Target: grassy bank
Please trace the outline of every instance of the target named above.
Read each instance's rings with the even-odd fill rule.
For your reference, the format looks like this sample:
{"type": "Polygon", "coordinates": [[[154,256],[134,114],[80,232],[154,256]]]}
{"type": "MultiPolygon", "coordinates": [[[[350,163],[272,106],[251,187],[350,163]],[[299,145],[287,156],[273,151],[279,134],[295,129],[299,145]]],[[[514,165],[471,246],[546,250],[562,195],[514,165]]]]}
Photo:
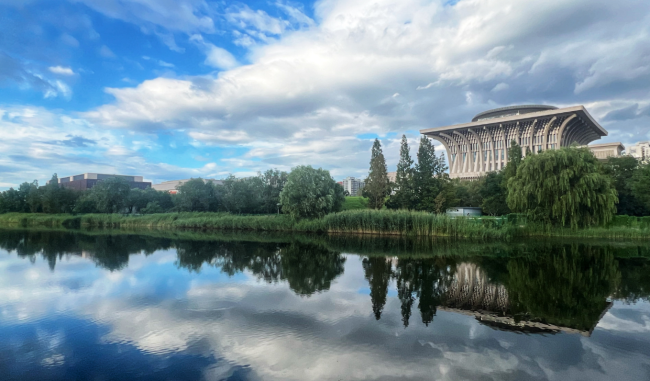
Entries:
{"type": "Polygon", "coordinates": [[[437,237],[485,239],[509,239],[519,237],[571,237],[594,238],[650,238],[650,228],[635,226],[617,226],[576,230],[551,228],[529,224],[509,223],[502,219],[486,217],[482,218],[450,218],[446,216],[422,212],[396,211],[383,210],[379,211],[365,209],[345,211],[328,215],[320,219],[295,221],[285,215],[242,216],[223,213],[169,213],[140,216],[124,216],[116,214],[91,214],[75,216],[68,215],[24,214],[13,213],[0,215],[0,226],[15,227],[83,228],[154,229],[183,229],[320,233],[396,235],[402,236],[437,237]]]}

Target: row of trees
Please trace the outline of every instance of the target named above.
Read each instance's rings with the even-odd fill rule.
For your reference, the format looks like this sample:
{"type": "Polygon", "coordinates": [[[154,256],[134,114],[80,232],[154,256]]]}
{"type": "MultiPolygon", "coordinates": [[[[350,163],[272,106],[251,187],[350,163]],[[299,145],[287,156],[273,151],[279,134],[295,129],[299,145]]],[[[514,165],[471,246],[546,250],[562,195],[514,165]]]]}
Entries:
{"type": "Polygon", "coordinates": [[[508,163],[503,171],[489,173],[477,181],[464,181],[449,178],[443,157],[435,155],[435,149],[428,137],[421,137],[417,153],[417,164],[411,157],[407,139],[403,135],[401,143],[395,182],[391,183],[388,178],[385,160],[379,140],[375,140],[372,150],[369,175],[362,195],[369,197],[369,208],[376,208],[419,210],[441,213],[454,206],[466,206],[481,207],[484,213],[491,215],[504,215],[514,212],[527,214],[530,219],[546,223],[573,227],[599,225],[611,220],[615,214],[638,216],[650,215],[650,164],[642,164],[634,158],[628,156],[610,159],[603,164],[586,148],[573,147],[527,154],[523,159],[521,148],[515,141],[511,142],[508,153],[508,163]]]}
{"type": "Polygon", "coordinates": [[[0,213],[14,212],[31,213],[136,213],[147,214],[174,211],[197,212],[228,212],[236,214],[267,214],[283,212],[295,218],[306,218],[321,217],[329,213],[341,210],[344,200],[343,187],[335,182],[327,170],[313,168],[309,166],[298,166],[289,173],[276,170],[269,170],[254,177],[244,178],[229,177],[220,185],[199,178],[190,180],[178,187],[178,193],[174,195],[150,189],[131,189],[130,184],[120,178],[112,178],[101,181],[88,191],[76,191],[60,187],[56,173],[47,185],[40,187],[37,181],[22,184],[16,189],[12,188],[0,193],[0,213]]]}

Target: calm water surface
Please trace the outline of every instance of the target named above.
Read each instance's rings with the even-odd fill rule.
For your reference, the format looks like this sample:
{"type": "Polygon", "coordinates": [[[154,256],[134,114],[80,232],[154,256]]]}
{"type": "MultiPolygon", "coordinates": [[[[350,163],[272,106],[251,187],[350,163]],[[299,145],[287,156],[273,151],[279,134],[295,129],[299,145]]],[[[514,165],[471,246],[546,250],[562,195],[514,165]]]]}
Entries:
{"type": "Polygon", "coordinates": [[[639,242],[561,241],[475,244],[371,238],[244,235],[206,236],[194,233],[178,233],[173,236],[0,230],[0,380],[508,380],[650,380],[650,244],[639,242]]]}

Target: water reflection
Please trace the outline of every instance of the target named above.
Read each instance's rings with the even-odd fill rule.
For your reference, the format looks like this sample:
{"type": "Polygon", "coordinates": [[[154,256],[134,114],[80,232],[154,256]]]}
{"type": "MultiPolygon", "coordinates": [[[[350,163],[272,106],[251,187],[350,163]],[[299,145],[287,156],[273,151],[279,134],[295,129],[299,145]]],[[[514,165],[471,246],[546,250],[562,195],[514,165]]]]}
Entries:
{"type": "MultiPolygon", "coordinates": [[[[102,293],[106,286],[95,287],[83,312],[67,321],[60,316],[61,305],[43,315],[46,323],[18,320],[8,324],[5,317],[22,313],[9,307],[5,297],[0,297],[0,333],[8,338],[0,347],[0,372],[12,368],[9,363],[24,364],[14,374],[33,368],[34,352],[26,347],[47,346],[39,363],[44,367],[62,366],[81,353],[97,357],[112,357],[119,353],[130,353],[121,373],[101,366],[103,376],[134,378],[139,362],[150,364],[151,369],[167,369],[161,358],[141,355],[168,356],[166,362],[210,369],[209,373],[188,373],[187,379],[334,379],[333,368],[303,375],[295,369],[332,357],[336,353],[348,353],[350,369],[356,366],[354,359],[369,366],[391,357],[401,360],[403,367],[370,369],[358,377],[344,373],[337,378],[384,379],[415,379],[440,372],[440,378],[480,378],[486,368],[494,372],[494,378],[552,378],[537,365],[525,365],[531,358],[553,356],[553,367],[569,368],[568,361],[589,368],[590,357],[609,354],[609,342],[631,348],[625,355],[650,355],[650,348],[641,344],[650,331],[650,315],[628,304],[646,302],[650,294],[650,251],[643,244],[607,242],[542,242],[479,244],[423,240],[311,236],[167,234],[80,233],[0,230],[0,248],[21,258],[26,267],[45,259],[52,275],[73,271],[76,277],[83,271],[64,266],[68,263],[91,263],[110,272],[110,279],[130,278],[121,283],[122,289],[102,293]],[[537,352],[547,334],[572,333],[591,336],[600,320],[608,330],[594,341],[580,342],[581,335],[551,335],[558,338],[573,337],[556,342],[556,355],[537,352]],[[515,355],[502,373],[491,364],[469,369],[459,364],[480,353],[500,359],[515,355]],[[298,372],[260,375],[261,369],[278,370],[281,364],[298,372]],[[423,367],[423,361],[451,366],[446,372],[423,367]],[[644,333],[639,342],[619,332],[644,333]],[[520,342],[512,338],[511,332],[524,333],[520,342]],[[259,282],[255,288],[246,282],[251,277],[259,282]],[[611,313],[612,302],[622,305],[611,313]],[[82,317],[92,315],[91,325],[82,317]],[[342,293],[342,287],[357,293],[342,293]],[[365,313],[372,322],[362,319],[365,313]],[[315,359],[306,353],[322,356],[315,359]]],[[[31,276],[26,268],[17,266],[12,271],[22,271],[18,286],[28,288],[31,276]]],[[[78,288],[84,281],[68,276],[65,287],[78,288]]],[[[645,375],[647,362],[634,360],[643,365],[630,374],[645,375]]],[[[328,367],[345,362],[338,356],[328,367]]],[[[183,375],[177,368],[168,374],[183,375]]],[[[50,377],[39,370],[42,380],[50,377]]],[[[10,268],[0,268],[8,276],[10,268]]]]}
{"type": "Polygon", "coordinates": [[[157,250],[176,249],[178,267],[197,273],[205,266],[215,266],[231,277],[246,270],[267,283],[286,282],[296,294],[306,296],[328,290],[335,279],[343,273],[346,259],[340,252],[366,252],[361,263],[369,286],[373,314],[378,321],[386,303],[390,282],[394,281],[401,308],[403,326],[408,327],[415,305],[425,326],[433,321],[438,309],[479,312],[476,319],[505,328],[543,332],[570,328],[583,333],[590,333],[610,304],[610,297],[631,302],[650,296],[650,252],[646,246],[626,245],[544,242],[533,244],[507,244],[479,245],[415,240],[347,237],[307,237],[286,241],[273,236],[257,241],[239,241],[252,236],[234,236],[235,240],[201,240],[99,232],[92,234],[44,231],[2,231],[0,235],[0,248],[34,261],[37,256],[43,256],[53,272],[57,261],[66,256],[77,255],[91,259],[100,267],[116,272],[128,265],[129,256],[135,254],[149,255],[157,250]]]}

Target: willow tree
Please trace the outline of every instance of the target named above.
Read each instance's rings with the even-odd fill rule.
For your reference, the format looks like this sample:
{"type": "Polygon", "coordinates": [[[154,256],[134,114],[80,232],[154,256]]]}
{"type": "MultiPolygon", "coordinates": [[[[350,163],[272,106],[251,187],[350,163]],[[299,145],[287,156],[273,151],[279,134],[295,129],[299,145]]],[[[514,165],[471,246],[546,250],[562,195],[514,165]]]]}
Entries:
{"type": "Polygon", "coordinates": [[[602,166],[587,148],[570,148],[557,150],[549,150],[527,157],[520,165],[515,176],[508,180],[508,190],[507,203],[512,211],[526,213],[530,219],[548,224],[567,226],[574,228],[606,224],[616,214],[617,193],[610,176],[605,175],[602,166]]]}
{"type": "Polygon", "coordinates": [[[375,139],[372,149],[369,174],[363,189],[363,195],[369,198],[369,207],[375,209],[381,209],[384,205],[385,199],[390,193],[390,187],[385,158],[383,154],[380,141],[375,139]]]}

